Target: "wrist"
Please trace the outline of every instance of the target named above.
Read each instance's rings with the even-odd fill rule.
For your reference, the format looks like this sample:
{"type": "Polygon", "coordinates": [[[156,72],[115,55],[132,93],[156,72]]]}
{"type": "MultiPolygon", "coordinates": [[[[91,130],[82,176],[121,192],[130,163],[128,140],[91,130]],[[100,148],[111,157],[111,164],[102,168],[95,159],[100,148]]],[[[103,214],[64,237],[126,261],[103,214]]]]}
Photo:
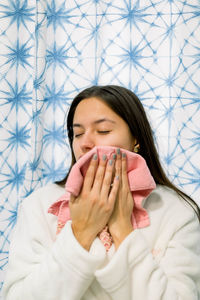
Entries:
{"type": "Polygon", "coordinates": [[[110,232],[112,236],[115,246],[116,250],[119,246],[128,235],[134,230],[132,224],[130,223],[126,223],[128,224],[120,224],[114,228],[110,229],[110,232]]]}
{"type": "Polygon", "coordinates": [[[78,242],[85,250],[89,251],[92,243],[94,241],[95,237],[96,236],[90,235],[92,234],[85,230],[78,230],[74,224],[72,223],[71,225],[73,233],[75,237],[78,242]]]}

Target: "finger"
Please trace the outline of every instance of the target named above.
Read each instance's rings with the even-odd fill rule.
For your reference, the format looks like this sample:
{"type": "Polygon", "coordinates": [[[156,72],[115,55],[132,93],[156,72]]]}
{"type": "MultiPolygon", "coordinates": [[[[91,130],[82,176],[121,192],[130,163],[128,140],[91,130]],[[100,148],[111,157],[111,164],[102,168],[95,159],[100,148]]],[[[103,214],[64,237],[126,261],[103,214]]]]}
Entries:
{"type": "Polygon", "coordinates": [[[69,203],[74,203],[75,199],[76,199],[74,195],[72,194],[70,194],[70,198],[69,203]]]}
{"type": "Polygon", "coordinates": [[[96,153],[95,153],[92,158],[91,160],[85,176],[83,185],[83,189],[86,190],[91,190],[91,188],[93,184],[98,164],[98,157],[96,153]]]}
{"type": "Polygon", "coordinates": [[[71,194],[70,196],[69,205],[70,213],[71,211],[71,209],[74,203],[76,198],[75,197],[75,196],[71,194]]]}
{"type": "Polygon", "coordinates": [[[101,188],[103,181],[106,167],[107,163],[107,156],[104,154],[100,160],[96,173],[94,180],[92,189],[96,191],[98,193],[100,193],[101,188]]]}
{"type": "Polygon", "coordinates": [[[123,186],[128,187],[129,187],[127,172],[127,157],[125,153],[122,153],[122,161],[121,166],[122,182],[123,186]]]}
{"type": "Polygon", "coordinates": [[[101,198],[107,200],[108,195],[110,191],[113,181],[114,175],[114,171],[116,155],[115,153],[112,158],[107,162],[107,164],[103,181],[101,191],[101,198]]]}
{"type": "Polygon", "coordinates": [[[116,152],[117,156],[117,157],[115,165],[115,175],[121,177],[121,152],[119,147],[116,152]]]}
{"type": "Polygon", "coordinates": [[[116,201],[119,188],[120,184],[120,178],[117,174],[117,176],[115,176],[113,183],[113,185],[110,192],[108,199],[108,204],[110,204],[112,208],[113,206],[114,208],[115,201],[116,201]]]}

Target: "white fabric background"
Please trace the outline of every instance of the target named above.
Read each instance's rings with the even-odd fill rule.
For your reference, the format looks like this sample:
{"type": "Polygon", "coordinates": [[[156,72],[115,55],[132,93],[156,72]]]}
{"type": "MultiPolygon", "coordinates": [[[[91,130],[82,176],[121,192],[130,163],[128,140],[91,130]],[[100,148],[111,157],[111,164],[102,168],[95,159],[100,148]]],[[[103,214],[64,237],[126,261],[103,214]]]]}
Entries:
{"type": "Polygon", "coordinates": [[[171,180],[200,203],[200,67],[200,3],[196,0],[181,1],[147,0],[142,1],[120,0],[1,0],[0,5],[0,149],[0,272],[1,289],[7,264],[10,234],[16,222],[18,205],[23,198],[42,185],[63,178],[70,163],[69,147],[63,129],[65,114],[73,97],[82,89],[95,84],[116,84],[130,88],[139,96],[148,114],[155,133],[161,159],[171,180]]]}

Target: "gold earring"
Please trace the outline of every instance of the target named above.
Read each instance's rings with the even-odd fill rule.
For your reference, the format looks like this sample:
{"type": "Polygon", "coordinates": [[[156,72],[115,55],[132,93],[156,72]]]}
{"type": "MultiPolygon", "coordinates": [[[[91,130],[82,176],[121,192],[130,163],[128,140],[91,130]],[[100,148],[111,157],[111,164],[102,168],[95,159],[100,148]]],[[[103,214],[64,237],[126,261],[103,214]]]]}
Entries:
{"type": "Polygon", "coordinates": [[[139,145],[135,146],[133,151],[136,153],[140,152],[139,151],[139,146],[137,146],[139,145]]]}

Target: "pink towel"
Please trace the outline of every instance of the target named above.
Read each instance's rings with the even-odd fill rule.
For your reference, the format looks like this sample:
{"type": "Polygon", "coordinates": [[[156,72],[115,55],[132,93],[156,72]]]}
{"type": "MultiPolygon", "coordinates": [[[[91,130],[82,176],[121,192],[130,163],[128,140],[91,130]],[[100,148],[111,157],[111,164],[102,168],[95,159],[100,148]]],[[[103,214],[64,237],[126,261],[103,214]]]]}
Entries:
{"type": "MultiPolygon", "coordinates": [[[[133,197],[134,205],[132,216],[132,222],[133,228],[142,228],[148,226],[150,223],[149,217],[147,211],[142,207],[142,203],[145,198],[149,195],[156,186],[153,177],[152,177],[145,161],[142,156],[124,149],[121,149],[121,153],[126,153],[127,159],[127,172],[130,189],[133,197]]],[[[48,212],[58,216],[58,222],[57,233],[59,233],[66,223],[70,218],[69,202],[70,198],[70,194],[77,196],[79,195],[88,166],[92,157],[96,153],[98,157],[102,157],[103,154],[106,154],[108,159],[112,158],[112,156],[116,151],[117,147],[105,146],[98,146],[100,147],[95,147],[77,161],[72,168],[65,185],[66,193],[59,198],[49,209],[48,212]]],[[[101,239],[105,239],[108,243],[112,244],[112,239],[104,234],[106,230],[105,229],[99,234],[105,236],[101,239]]],[[[110,246],[104,243],[107,250],[108,250],[110,246]]]]}

